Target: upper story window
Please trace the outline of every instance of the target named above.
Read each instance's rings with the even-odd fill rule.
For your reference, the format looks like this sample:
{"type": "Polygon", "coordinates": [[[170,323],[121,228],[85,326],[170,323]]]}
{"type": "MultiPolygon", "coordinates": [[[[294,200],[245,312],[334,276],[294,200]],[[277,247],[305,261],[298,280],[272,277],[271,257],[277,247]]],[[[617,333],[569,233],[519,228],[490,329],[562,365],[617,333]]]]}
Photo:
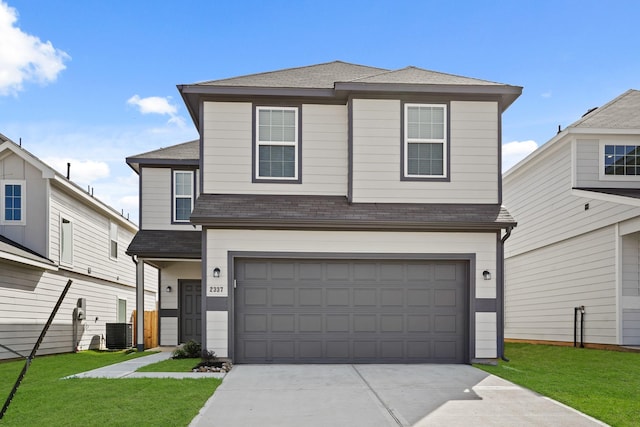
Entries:
{"type": "Polygon", "coordinates": [[[299,107],[256,107],[255,154],[258,160],[254,159],[255,165],[255,181],[288,182],[294,181],[299,182],[299,152],[300,148],[299,137],[299,107]]]}
{"type": "Polygon", "coordinates": [[[403,178],[445,178],[447,173],[447,107],[443,104],[412,104],[406,103],[404,107],[404,130],[403,153],[403,178]]]}
{"type": "Polygon", "coordinates": [[[118,259],[118,226],[115,222],[110,222],[110,228],[109,232],[110,236],[109,255],[111,259],[118,259]]]}
{"type": "Polygon", "coordinates": [[[7,180],[3,180],[1,183],[1,199],[2,213],[1,215],[2,223],[7,224],[12,224],[25,225],[25,188],[26,186],[25,181],[7,180]]]}
{"type": "Polygon", "coordinates": [[[604,174],[607,176],[640,176],[640,146],[632,145],[604,145],[604,174]]]}
{"type": "Polygon", "coordinates": [[[188,222],[193,209],[195,196],[194,189],[195,188],[194,171],[173,171],[173,222],[188,222]]]}
{"type": "Polygon", "coordinates": [[[60,224],[60,238],[59,242],[60,258],[60,263],[62,264],[73,265],[73,248],[74,244],[73,231],[73,223],[69,219],[61,217],[60,224]]]}

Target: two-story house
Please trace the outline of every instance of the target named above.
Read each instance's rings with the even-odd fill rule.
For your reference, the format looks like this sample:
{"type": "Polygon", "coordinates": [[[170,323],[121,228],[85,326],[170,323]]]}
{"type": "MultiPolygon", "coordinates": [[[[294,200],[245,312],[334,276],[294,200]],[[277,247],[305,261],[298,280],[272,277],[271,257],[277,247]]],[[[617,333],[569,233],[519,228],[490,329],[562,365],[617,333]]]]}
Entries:
{"type": "MultiPolygon", "coordinates": [[[[104,348],[107,342],[105,323],[129,323],[136,304],[136,266],[124,252],[137,231],[136,225],[50,167],[17,144],[0,134],[0,359],[25,356],[30,353],[66,284],[71,278],[72,284],[37,354],[70,352],[90,348],[104,348]],[[78,307],[82,309],[82,316],[76,316],[78,307]]],[[[147,298],[147,310],[154,310],[157,285],[157,271],[147,265],[147,283],[143,288],[147,298]]]]}
{"type": "Polygon", "coordinates": [[[591,110],[507,172],[504,177],[504,204],[518,220],[519,224],[506,244],[506,316],[505,333],[507,338],[567,342],[580,339],[581,324],[584,319],[583,342],[620,345],[640,345],[640,91],[629,90],[600,108],[591,110]],[[584,306],[584,318],[575,308],[584,306]],[[574,329],[574,317],[580,323],[574,329]]]}
{"type": "Polygon", "coordinates": [[[141,186],[141,229],[128,252],[161,267],[162,284],[173,291],[161,293],[161,344],[176,344],[193,335],[189,331],[194,329],[206,348],[240,363],[329,363],[362,362],[402,363],[421,362],[463,363],[499,357],[502,352],[502,242],[516,222],[501,205],[501,115],[521,93],[520,87],[429,71],[413,67],[391,70],[337,62],[178,86],[200,136],[200,140],[127,159],[139,171],[141,186]],[[201,329],[186,326],[200,315],[201,329]],[[192,297],[190,287],[200,285],[201,293],[192,297]],[[200,301],[200,314],[192,307],[200,301]]]}

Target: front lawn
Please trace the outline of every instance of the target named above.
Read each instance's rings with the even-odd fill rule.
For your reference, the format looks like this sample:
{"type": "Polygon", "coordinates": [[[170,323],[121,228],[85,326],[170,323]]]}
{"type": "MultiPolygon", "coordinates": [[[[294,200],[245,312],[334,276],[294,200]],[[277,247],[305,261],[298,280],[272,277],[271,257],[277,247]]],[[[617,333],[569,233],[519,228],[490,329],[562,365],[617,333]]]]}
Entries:
{"type": "MultiPolygon", "coordinates": [[[[85,351],[75,354],[36,357],[3,419],[0,423],[3,427],[32,425],[61,426],[77,425],[90,426],[126,426],[137,425],[160,426],[187,426],[221,382],[214,378],[192,379],[161,379],[157,378],[111,379],[78,378],[62,380],[63,377],[149,354],[133,353],[129,355],[122,353],[85,351]]],[[[24,361],[0,363],[0,399],[3,404],[24,365],[24,361]]]]}
{"type": "Polygon", "coordinates": [[[579,348],[516,343],[507,343],[505,349],[510,362],[500,361],[497,366],[474,365],[478,368],[554,399],[613,426],[637,426],[640,419],[640,353],[621,352],[579,348]]]}
{"type": "Polygon", "coordinates": [[[137,372],[191,372],[193,368],[201,362],[201,358],[192,358],[174,359],[170,358],[170,359],[165,360],[148,365],[143,366],[138,369],[137,368],[137,372]]]}

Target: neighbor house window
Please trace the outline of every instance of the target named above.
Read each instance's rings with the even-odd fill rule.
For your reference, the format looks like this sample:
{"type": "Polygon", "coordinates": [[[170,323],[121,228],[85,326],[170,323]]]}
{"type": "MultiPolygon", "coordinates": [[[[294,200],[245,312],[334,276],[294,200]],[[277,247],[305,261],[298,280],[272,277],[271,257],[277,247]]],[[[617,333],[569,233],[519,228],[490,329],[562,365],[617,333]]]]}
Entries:
{"type": "Polygon", "coordinates": [[[61,218],[60,227],[60,262],[63,264],[72,265],[73,261],[73,223],[69,220],[65,218],[61,218]]]}
{"type": "Polygon", "coordinates": [[[447,134],[447,109],[445,104],[404,104],[404,141],[403,176],[409,178],[446,178],[447,134]]]}
{"type": "Polygon", "coordinates": [[[632,145],[604,145],[604,174],[610,176],[640,176],[640,146],[632,145]]]}
{"type": "Polygon", "coordinates": [[[285,181],[298,180],[299,131],[298,126],[298,107],[256,107],[256,135],[255,148],[257,159],[255,163],[255,175],[258,180],[280,180],[285,181]]]}
{"type": "Polygon", "coordinates": [[[127,309],[127,300],[125,299],[118,298],[117,303],[117,312],[116,316],[118,324],[119,323],[127,323],[127,317],[126,319],[127,309]]]}
{"type": "Polygon", "coordinates": [[[194,171],[174,171],[173,176],[173,202],[174,206],[173,211],[173,218],[175,222],[188,222],[194,205],[194,171]]]}
{"type": "Polygon", "coordinates": [[[118,226],[115,222],[110,222],[110,229],[109,231],[110,237],[109,254],[111,259],[117,259],[118,255],[118,226]]]}
{"type": "Polygon", "coordinates": [[[1,186],[2,202],[0,205],[2,206],[2,223],[9,224],[25,224],[25,181],[13,181],[7,180],[2,182],[1,186]]]}

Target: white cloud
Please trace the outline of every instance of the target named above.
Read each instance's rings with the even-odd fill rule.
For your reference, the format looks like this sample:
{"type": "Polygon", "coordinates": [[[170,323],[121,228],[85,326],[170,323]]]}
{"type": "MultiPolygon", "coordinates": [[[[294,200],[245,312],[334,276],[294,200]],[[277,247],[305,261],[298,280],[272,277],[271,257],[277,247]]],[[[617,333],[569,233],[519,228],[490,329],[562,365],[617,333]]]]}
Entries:
{"type": "Polygon", "coordinates": [[[63,63],[71,58],[63,51],[55,48],[50,41],[43,42],[37,37],[26,33],[16,26],[18,14],[16,10],[0,0],[0,96],[14,95],[23,89],[23,83],[32,81],[45,84],[56,80],[59,73],[67,67],[63,63]]]}
{"type": "Polygon", "coordinates": [[[66,176],[67,172],[67,163],[71,163],[70,170],[70,180],[81,186],[87,186],[98,180],[110,177],[110,170],[109,166],[106,162],[90,160],[81,160],[69,158],[55,157],[48,157],[41,159],[46,163],[60,173],[66,176]]]}
{"type": "Polygon", "coordinates": [[[538,148],[538,144],[532,140],[528,140],[524,141],[512,141],[502,145],[502,170],[505,172],[532,152],[538,148]]]}
{"type": "Polygon", "coordinates": [[[154,96],[143,98],[136,94],[127,100],[127,104],[137,107],[140,113],[145,114],[150,114],[169,115],[170,117],[167,123],[182,128],[186,126],[185,120],[177,114],[178,107],[170,102],[171,97],[160,97],[154,96]]]}
{"type": "Polygon", "coordinates": [[[541,97],[546,98],[551,98],[552,96],[552,92],[550,91],[548,91],[543,93],[542,92],[541,97]]]}
{"type": "Polygon", "coordinates": [[[170,103],[170,97],[163,98],[154,96],[143,98],[136,94],[127,100],[128,105],[138,106],[139,111],[143,114],[157,114],[174,116],[177,112],[177,107],[170,103]]]}

